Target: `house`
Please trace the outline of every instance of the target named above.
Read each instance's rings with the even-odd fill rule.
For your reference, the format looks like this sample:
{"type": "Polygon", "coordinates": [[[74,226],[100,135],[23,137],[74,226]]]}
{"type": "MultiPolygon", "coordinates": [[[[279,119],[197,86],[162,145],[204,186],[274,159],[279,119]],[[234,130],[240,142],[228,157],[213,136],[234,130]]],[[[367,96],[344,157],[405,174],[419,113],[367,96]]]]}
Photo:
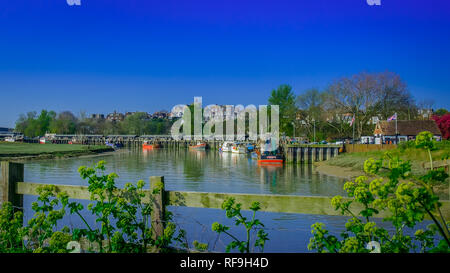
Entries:
{"type": "Polygon", "coordinates": [[[431,132],[434,136],[437,141],[441,141],[442,137],[441,133],[436,123],[432,120],[427,120],[397,121],[382,121],[378,122],[374,130],[375,142],[377,144],[396,143],[404,141],[415,140],[415,138],[420,132],[427,131],[431,132]]]}
{"type": "Polygon", "coordinates": [[[168,119],[169,117],[169,113],[167,111],[163,110],[160,111],[156,112],[152,115],[153,120],[154,119],[168,119]]]}
{"type": "Polygon", "coordinates": [[[125,117],[125,115],[121,113],[119,113],[115,111],[113,112],[115,113],[111,113],[107,115],[106,119],[110,121],[116,122],[117,121],[123,121],[125,117]]]}
{"type": "Polygon", "coordinates": [[[91,114],[91,119],[96,119],[101,120],[105,119],[105,118],[104,114],[91,114]]]}

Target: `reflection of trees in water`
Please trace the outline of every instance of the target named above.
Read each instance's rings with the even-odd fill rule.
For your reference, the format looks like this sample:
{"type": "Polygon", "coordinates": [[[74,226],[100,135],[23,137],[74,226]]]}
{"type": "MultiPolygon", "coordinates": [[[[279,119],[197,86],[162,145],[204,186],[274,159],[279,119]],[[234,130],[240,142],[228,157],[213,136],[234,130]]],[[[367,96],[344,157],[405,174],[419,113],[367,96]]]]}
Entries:
{"type": "Polygon", "coordinates": [[[206,157],[206,152],[204,151],[186,151],[186,157],[183,161],[184,170],[183,171],[185,178],[191,181],[200,181],[200,180],[204,175],[204,169],[206,157]]]}
{"type": "Polygon", "coordinates": [[[148,182],[149,176],[164,175],[170,189],[185,190],[219,191],[284,194],[323,195],[333,196],[345,194],[342,189],[344,183],[340,179],[315,173],[311,164],[285,164],[281,167],[269,166],[259,166],[256,160],[251,159],[248,155],[227,153],[220,153],[216,151],[190,151],[186,149],[162,149],[144,151],[140,149],[124,149],[119,152],[92,157],[84,157],[59,160],[49,160],[33,161],[25,164],[25,180],[34,182],[62,184],[85,185],[86,181],[82,180],[77,171],[79,166],[83,165],[90,166],[94,163],[104,159],[107,163],[107,173],[116,172],[119,176],[118,182],[120,187],[127,182],[135,182],[140,179],[148,182]],[[224,185],[233,185],[232,189],[224,186],[224,185]]]}
{"type": "Polygon", "coordinates": [[[258,166],[260,173],[260,183],[265,184],[268,186],[271,193],[280,194],[289,194],[298,193],[300,187],[304,184],[311,184],[313,175],[312,166],[308,164],[286,164],[282,166],[258,166]]]}

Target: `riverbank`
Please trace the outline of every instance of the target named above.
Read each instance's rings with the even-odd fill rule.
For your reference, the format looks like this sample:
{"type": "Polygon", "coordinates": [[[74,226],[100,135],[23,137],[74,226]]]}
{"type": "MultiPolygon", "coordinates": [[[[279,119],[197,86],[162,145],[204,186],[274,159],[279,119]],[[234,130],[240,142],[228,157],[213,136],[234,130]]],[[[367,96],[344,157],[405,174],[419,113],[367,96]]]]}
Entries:
{"type": "MultiPolygon", "coordinates": [[[[429,162],[429,157],[428,152],[422,149],[417,149],[412,147],[410,148],[398,148],[387,151],[377,151],[363,152],[345,153],[326,161],[316,164],[319,169],[325,172],[330,172],[335,171],[337,175],[335,176],[343,176],[344,173],[348,172],[356,174],[362,174],[365,161],[370,158],[379,159],[384,157],[386,152],[389,152],[392,156],[396,156],[405,161],[409,160],[411,163],[413,173],[419,174],[423,174],[426,172],[422,164],[429,162]]],[[[440,161],[445,157],[450,155],[450,142],[446,141],[437,144],[438,149],[432,152],[432,157],[434,161],[440,161]]]]}
{"type": "Polygon", "coordinates": [[[114,149],[108,146],[100,145],[88,145],[66,144],[41,144],[19,143],[0,142],[0,161],[15,160],[46,159],[75,157],[84,156],[95,155],[114,151],[114,149]]]}
{"type": "MultiPolygon", "coordinates": [[[[378,159],[383,158],[387,151],[372,151],[370,152],[366,152],[344,153],[325,161],[314,163],[315,170],[320,173],[348,180],[352,180],[359,176],[366,175],[364,172],[364,162],[370,158],[378,159]]],[[[417,175],[423,175],[427,172],[424,167],[424,163],[429,163],[429,156],[426,150],[411,148],[407,148],[405,149],[397,148],[388,151],[394,156],[398,156],[405,161],[409,160],[411,163],[412,172],[417,175]]],[[[433,161],[439,161],[450,155],[450,146],[448,142],[444,143],[440,143],[438,147],[439,149],[432,152],[433,161]]],[[[436,188],[437,194],[442,198],[449,199],[449,187],[444,185],[436,188]]],[[[381,171],[379,175],[381,177],[386,177],[386,172],[381,171]]]]}

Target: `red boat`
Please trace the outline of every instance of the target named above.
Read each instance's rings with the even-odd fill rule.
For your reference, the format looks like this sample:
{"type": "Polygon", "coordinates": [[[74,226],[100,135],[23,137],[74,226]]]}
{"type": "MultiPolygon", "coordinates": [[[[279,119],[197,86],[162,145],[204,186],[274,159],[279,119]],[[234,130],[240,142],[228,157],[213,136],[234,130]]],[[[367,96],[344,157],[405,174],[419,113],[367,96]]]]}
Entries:
{"type": "Polygon", "coordinates": [[[145,149],[151,149],[160,148],[160,145],[158,144],[151,144],[147,142],[145,142],[142,144],[142,148],[145,149]]]}
{"type": "Polygon", "coordinates": [[[206,148],[207,144],[205,143],[199,143],[196,145],[189,146],[189,149],[192,150],[206,150],[206,148]]]}
{"type": "Polygon", "coordinates": [[[280,155],[260,155],[258,158],[258,164],[271,165],[282,165],[284,161],[283,157],[280,155]]]}

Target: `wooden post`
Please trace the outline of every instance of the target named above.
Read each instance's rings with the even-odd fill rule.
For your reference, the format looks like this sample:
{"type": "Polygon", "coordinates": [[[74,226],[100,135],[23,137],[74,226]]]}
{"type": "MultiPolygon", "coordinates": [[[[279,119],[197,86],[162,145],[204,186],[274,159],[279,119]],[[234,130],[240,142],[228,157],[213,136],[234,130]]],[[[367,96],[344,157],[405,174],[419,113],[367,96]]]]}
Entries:
{"type": "Polygon", "coordinates": [[[318,161],[323,161],[324,149],[326,148],[318,148],[318,153],[319,153],[318,157],[318,161]]]}
{"type": "Polygon", "coordinates": [[[331,152],[332,148],[328,147],[326,149],[326,160],[327,160],[331,159],[332,155],[331,157],[332,154],[332,150],[331,152]]]}
{"type": "Polygon", "coordinates": [[[316,154],[316,152],[317,148],[311,148],[312,158],[311,157],[311,162],[313,162],[313,163],[317,161],[316,154]]]}
{"type": "Polygon", "coordinates": [[[165,191],[164,178],[163,176],[150,176],[150,186],[152,193],[155,192],[152,196],[151,200],[152,204],[151,220],[151,224],[153,231],[153,240],[163,235],[165,224],[164,218],[165,216],[165,212],[164,195],[165,191]]]}
{"type": "Polygon", "coordinates": [[[24,182],[24,165],[20,163],[14,163],[3,161],[5,162],[1,162],[1,168],[0,191],[0,203],[2,204],[6,202],[10,202],[16,210],[22,210],[23,204],[23,196],[16,194],[16,186],[17,182],[24,182]]]}

